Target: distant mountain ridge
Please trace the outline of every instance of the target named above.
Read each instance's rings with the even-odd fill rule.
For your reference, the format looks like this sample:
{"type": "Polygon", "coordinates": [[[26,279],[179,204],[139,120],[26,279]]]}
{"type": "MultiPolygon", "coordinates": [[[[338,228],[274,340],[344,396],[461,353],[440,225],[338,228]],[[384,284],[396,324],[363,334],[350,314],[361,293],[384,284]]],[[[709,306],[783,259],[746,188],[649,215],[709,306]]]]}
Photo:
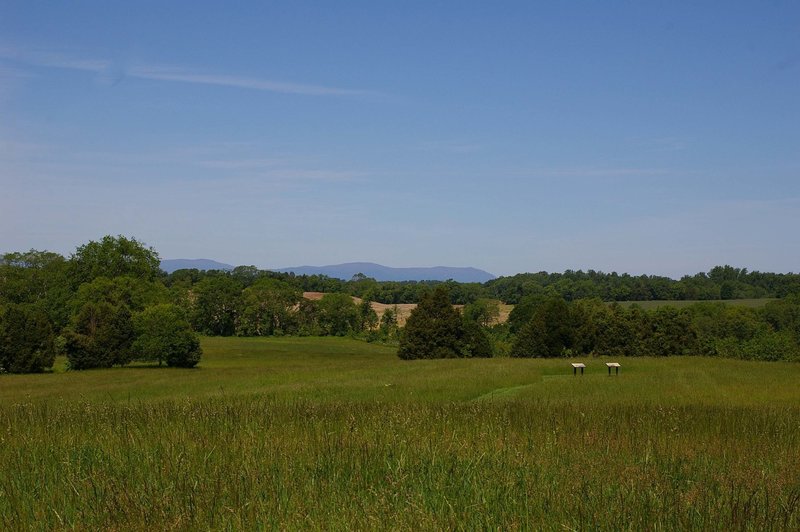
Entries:
{"type": "Polygon", "coordinates": [[[497,278],[493,274],[473,267],[446,267],[448,266],[395,268],[367,262],[354,262],[334,265],[320,266],[302,266],[276,269],[275,271],[290,272],[300,275],[325,275],[331,277],[349,280],[356,274],[361,273],[378,281],[445,281],[451,279],[458,282],[474,282],[481,283],[497,278]]]}
{"type": "Polygon", "coordinates": [[[160,262],[161,269],[168,273],[171,273],[177,270],[184,269],[213,270],[222,270],[229,271],[234,269],[233,265],[223,263],[208,259],[165,259],[160,262]]]}
{"type": "MultiPolygon", "coordinates": [[[[355,275],[361,273],[378,281],[445,281],[451,279],[458,282],[474,282],[481,283],[497,278],[493,274],[473,267],[448,267],[444,266],[396,268],[368,262],[353,262],[341,264],[322,266],[305,266],[271,269],[278,272],[289,272],[299,275],[322,275],[345,280],[349,280],[355,275]]],[[[163,259],[161,263],[161,269],[168,273],[182,269],[219,270],[231,271],[235,266],[209,259],[163,259]]]]}

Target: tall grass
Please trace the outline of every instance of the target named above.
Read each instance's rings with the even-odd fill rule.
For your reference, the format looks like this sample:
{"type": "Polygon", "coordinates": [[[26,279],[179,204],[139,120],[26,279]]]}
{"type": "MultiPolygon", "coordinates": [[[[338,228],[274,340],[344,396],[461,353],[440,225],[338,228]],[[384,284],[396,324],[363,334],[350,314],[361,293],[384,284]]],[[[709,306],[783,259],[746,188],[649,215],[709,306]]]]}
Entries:
{"type": "Polygon", "coordinates": [[[800,529],[800,365],[686,357],[627,359],[619,377],[609,377],[601,360],[588,360],[586,376],[573,377],[567,360],[462,360],[400,361],[391,349],[343,339],[213,339],[204,339],[205,356],[199,369],[183,370],[140,367],[82,372],[0,376],[0,530],[59,529],[95,530],[302,529],[553,529],[697,529],[742,530],[800,529]]]}
{"type": "Polygon", "coordinates": [[[793,407],[737,407],[625,405],[585,405],[539,401],[444,403],[312,402],[241,396],[218,399],[140,403],[22,403],[0,406],[0,528],[157,529],[256,528],[367,529],[673,529],[766,530],[800,528],[800,411],[793,407]]]}

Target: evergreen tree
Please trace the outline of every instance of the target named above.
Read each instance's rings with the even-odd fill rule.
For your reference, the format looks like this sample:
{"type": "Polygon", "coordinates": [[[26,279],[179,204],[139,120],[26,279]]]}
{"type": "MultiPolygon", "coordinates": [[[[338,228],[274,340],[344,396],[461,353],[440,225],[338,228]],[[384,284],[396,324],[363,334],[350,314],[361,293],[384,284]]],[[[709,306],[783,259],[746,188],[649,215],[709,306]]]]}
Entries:
{"type": "Polygon", "coordinates": [[[463,323],[458,311],[451,305],[449,295],[446,288],[440,286],[431,292],[424,293],[417,307],[411,312],[401,336],[398,357],[405,359],[455,358],[463,356],[463,338],[464,334],[463,323]]]}
{"type": "Polygon", "coordinates": [[[539,306],[535,311],[532,318],[519,332],[510,354],[515,357],[561,357],[565,350],[573,348],[574,340],[573,318],[570,308],[562,298],[550,298],[539,306]]]}
{"type": "Polygon", "coordinates": [[[0,372],[19,373],[39,373],[52,366],[55,358],[54,337],[52,329],[44,311],[28,305],[10,305],[0,315],[0,372]]]}
{"type": "Polygon", "coordinates": [[[131,346],[134,339],[134,333],[130,310],[124,305],[116,306],[106,302],[89,302],[83,306],[73,320],[73,324],[64,334],[67,358],[71,369],[105,368],[129,363],[132,359],[131,346]]]}
{"type": "Polygon", "coordinates": [[[488,358],[493,356],[493,351],[491,339],[483,328],[473,321],[465,319],[463,325],[463,335],[462,356],[472,358],[488,358]]]}

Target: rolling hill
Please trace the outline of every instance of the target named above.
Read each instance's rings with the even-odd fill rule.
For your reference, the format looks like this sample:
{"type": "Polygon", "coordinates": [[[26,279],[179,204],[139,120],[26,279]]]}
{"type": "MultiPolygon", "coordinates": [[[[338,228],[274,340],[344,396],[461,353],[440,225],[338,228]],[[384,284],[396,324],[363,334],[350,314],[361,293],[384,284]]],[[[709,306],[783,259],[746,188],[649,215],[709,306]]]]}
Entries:
{"type": "MultiPolygon", "coordinates": [[[[367,262],[353,262],[341,264],[324,266],[303,266],[273,269],[274,271],[295,273],[297,275],[324,275],[349,281],[354,275],[361,273],[378,281],[445,281],[451,279],[458,282],[475,282],[482,283],[495,278],[493,274],[476,268],[468,267],[450,267],[446,266],[395,268],[367,262]]],[[[170,273],[180,269],[217,270],[233,270],[235,266],[209,259],[163,259],[160,266],[165,272],[170,273]]]]}
{"type": "Polygon", "coordinates": [[[470,267],[448,267],[444,266],[428,267],[395,268],[367,262],[354,262],[342,264],[323,266],[303,266],[278,269],[275,271],[292,272],[298,275],[323,275],[348,280],[360,272],[379,281],[421,281],[425,280],[444,281],[450,279],[460,282],[474,282],[483,283],[496,277],[492,274],[483,270],[470,267]]]}
{"type": "Polygon", "coordinates": [[[208,259],[165,259],[161,261],[161,269],[168,273],[171,273],[177,270],[184,269],[213,270],[233,270],[234,266],[208,259]]]}

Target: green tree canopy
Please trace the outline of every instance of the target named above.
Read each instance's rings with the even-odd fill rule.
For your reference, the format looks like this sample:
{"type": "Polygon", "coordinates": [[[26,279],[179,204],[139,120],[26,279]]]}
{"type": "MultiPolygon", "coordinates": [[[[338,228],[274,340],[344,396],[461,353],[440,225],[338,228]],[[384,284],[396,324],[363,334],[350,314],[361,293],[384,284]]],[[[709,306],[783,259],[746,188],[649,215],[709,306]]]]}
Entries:
{"type": "Polygon", "coordinates": [[[221,336],[230,336],[235,334],[237,321],[241,307],[241,300],[242,286],[237,280],[226,274],[206,277],[192,288],[193,296],[193,303],[192,322],[195,329],[205,334],[221,336]]]}
{"type": "Polygon", "coordinates": [[[359,320],[358,308],[350,295],[341,293],[333,293],[331,294],[325,294],[318,302],[318,308],[319,312],[318,321],[321,328],[324,334],[338,336],[342,336],[358,330],[359,320]]]}
{"type": "Polygon", "coordinates": [[[320,311],[318,302],[309,299],[301,298],[297,308],[296,315],[298,330],[298,334],[304,336],[317,335],[322,334],[319,324],[320,311]]]}
{"type": "Polygon", "coordinates": [[[199,339],[192,330],[183,310],[173,304],[162,304],[149,307],[135,315],[133,321],[136,337],[131,348],[135,358],[139,360],[152,361],[158,361],[159,365],[165,362],[168,366],[179,367],[194,367],[199,361],[202,354],[199,339]]]}
{"type": "Polygon", "coordinates": [[[466,305],[463,310],[463,315],[466,320],[471,321],[482,327],[488,327],[498,320],[500,313],[499,303],[495,300],[482,298],[466,305]]]}
{"type": "Polygon", "coordinates": [[[464,356],[464,330],[462,318],[457,310],[452,307],[447,289],[442,285],[433,290],[424,293],[417,307],[411,312],[401,336],[398,357],[405,359],[455,358],[464,356]]]}
{"type": "Polygon", "coordinates": [[[261,278],[242,292],[241,312],[237,325],[237,334],[244,336],[264,336],[292,332],[296,327],[296,319],[294,309],[302,299],[302,292],[294,286],[276,279],[261,278]]]}
{"type": "Polygon", "coordinates": [[[52,328],[46,315],[42,310],[30,305],[21,305],[11,304],[4,309],[0,309],[0,372],[19,373],[39,373],[52,366],[55,358],[54,337],[52,328]]]}
{"type": "Polygon", "coordinates": [[[149,306],[167,302],[169,298],[169,291],[159,282],[149,281],[129,276],[120,276],[114,278],[98,277],[91,281],[80,286],[72,301],[72,307],[75,312],[88,302],[97,302],[104,301],[114,305],[125,305],[132,311],[139,311],[149,306]]]}
{"type": "Polygon", "coordinates": [[[362,331],[371,331],[377,327],[379,319],[377,313],[372,307],[372,302],[368,297],[364,297],[358,306],[358,329],[362,331]]]}
{"type": "Polygon", "coordinates": [[[113,278],[120,276],[129,276],[139,279],[153,281],[161,275],[159,256],[154,249],[135,239],[120,235],[116,237],[110,236],[104,236],[99,242],[93,241],[77,248],[76,252],[70,257],[70,262],[74,271],[74,279],[79,283],[89,282],[99,277],[113,278]]]}
{"type": "Polygon", "coordinates": [[[462,338],[462,356],[469,358],[488,358],[493,356],[493,349],[491,341],[484,328],[474,321],[470,320],[464,320],[462,338]]]}
{"type": "Polygon", "coordinates": [[[70,315],[67,303],[72,295],[72,285],[69,275],[68,263],[60,254],[44,251],[31,250],[27,252],[5,254],[0,260],[0,303],[31,304],[45,312],[54,330],[59,330],[67,324],[70,315]]]}
{"type": "Polygon", "coordinates": [[[105,301],[85,303],[74,317],[71,325],[64,333],[66,354],[71,369],[105,368],[129,363],[132,358],[131,348],[134,338],[134,333],[130,310],[124,305],[114,305],[105,301]]]}
{"type": "Polygon", "coordinates": [[[511,355],[517,357],[561,357],[565,350],[572,347],[574,340],[574,332],[569,306],[562,298],[550,298],[537,307],[530,321],[522,327],[512,347],[511,355]]]}
{"type": "Polygon", "coordinates": [[[381,336],[386,339],[392,339],[396,337],[399,330],[398,315],[397,306],[386,309],[380,318],[379,332],[381,336]]]}

